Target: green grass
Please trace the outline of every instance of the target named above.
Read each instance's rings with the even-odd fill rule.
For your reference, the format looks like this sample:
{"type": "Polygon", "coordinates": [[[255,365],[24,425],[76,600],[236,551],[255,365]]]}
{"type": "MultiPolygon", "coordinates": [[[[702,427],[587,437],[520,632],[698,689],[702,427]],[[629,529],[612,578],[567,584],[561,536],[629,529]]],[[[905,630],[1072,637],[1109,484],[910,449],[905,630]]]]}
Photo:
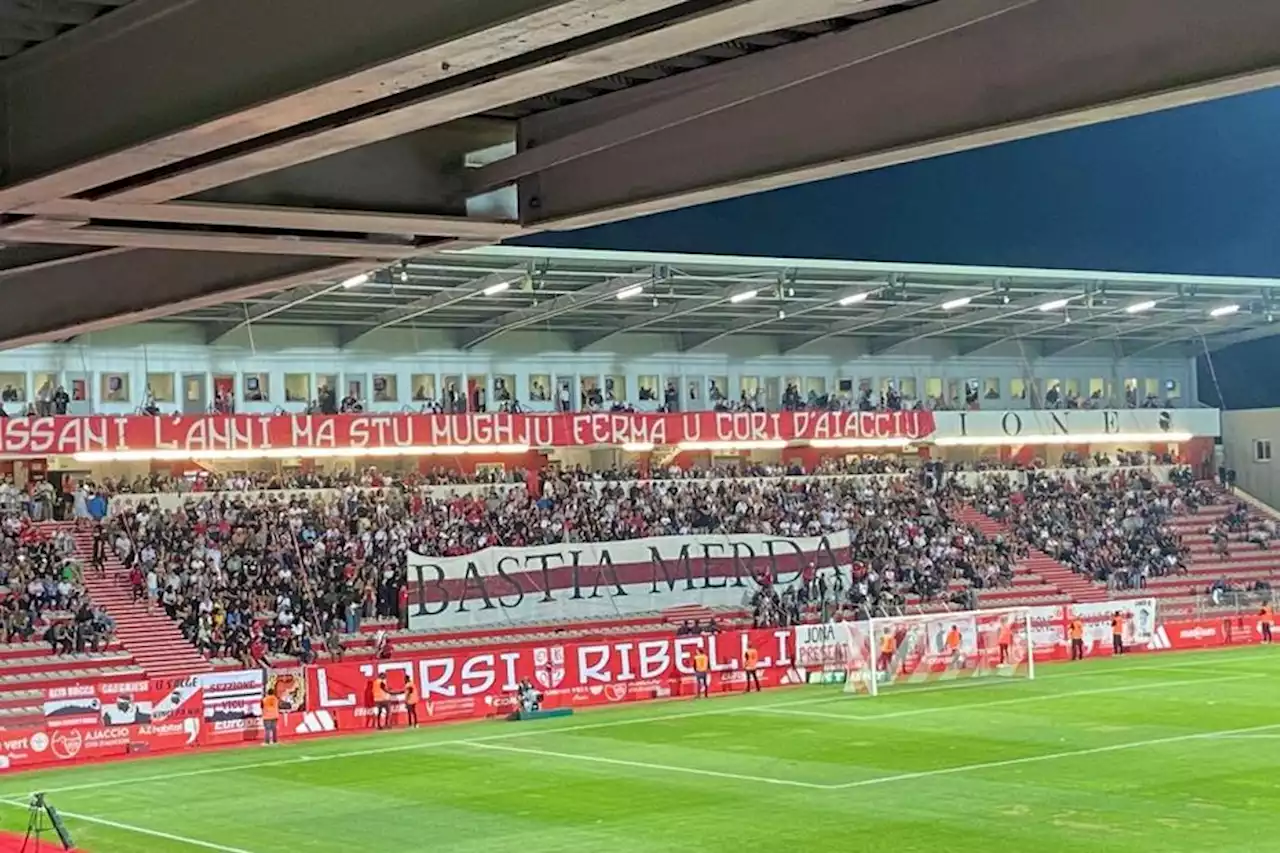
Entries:
{"type": "Polygon", "coordinates": [[[836,688],[806,688],[692,703],[637,704],[543,722],[472,724],[212,752],[4,777],[0,826],[26,826],[19,799],[25,791],[44,790],[65,813],[78,845],[95,853],[337,851],[673,851],[926,851],[930,853],[997,850],[1280,851],[1280,649],[1258,648],[1042,667],[1037,681],[973,682],[949,689],[903,690],[872,699],[843,697],[836,688]]]}

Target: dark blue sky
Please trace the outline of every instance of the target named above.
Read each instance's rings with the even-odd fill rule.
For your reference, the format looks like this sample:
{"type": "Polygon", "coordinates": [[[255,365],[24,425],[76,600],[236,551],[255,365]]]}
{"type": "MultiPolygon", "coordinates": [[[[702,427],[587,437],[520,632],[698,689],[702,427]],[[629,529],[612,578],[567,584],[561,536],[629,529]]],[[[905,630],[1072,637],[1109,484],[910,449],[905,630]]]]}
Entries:
{"type": "Polygon", "coordinates": [[[524,241],[532,245],[968,264],[1100,269],[1121,271],[1280,276],[1280,89],[1248,95],[973,151],[583,231],[537,235],[524,241]]]}

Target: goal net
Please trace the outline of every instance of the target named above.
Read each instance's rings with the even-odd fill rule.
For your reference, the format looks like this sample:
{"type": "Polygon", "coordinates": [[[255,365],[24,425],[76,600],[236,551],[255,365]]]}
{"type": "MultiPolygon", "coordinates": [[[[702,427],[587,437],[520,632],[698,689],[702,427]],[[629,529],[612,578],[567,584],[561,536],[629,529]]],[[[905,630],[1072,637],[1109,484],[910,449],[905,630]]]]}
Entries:
{"type": "Polygon", "coordinates": [[[877,618],[864,622],[831,623],[825,626],[827,642],[820,655],[822,668],[836,680],[843,680],[845,692],[875,695],[894,686],[973,678],[1034,678],[1034,659],[1031,638],[1031,610],[1024,608],[999,610],[956,612],[912,616],[877,618]]]}

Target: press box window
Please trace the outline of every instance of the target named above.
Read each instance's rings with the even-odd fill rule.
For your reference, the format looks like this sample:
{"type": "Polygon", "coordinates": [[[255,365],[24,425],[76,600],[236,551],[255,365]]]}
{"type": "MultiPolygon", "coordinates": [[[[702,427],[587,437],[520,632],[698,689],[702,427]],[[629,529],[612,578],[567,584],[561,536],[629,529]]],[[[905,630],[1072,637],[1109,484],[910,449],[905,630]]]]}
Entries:
{"type": "Polygon", "coordinates": [[[1260,463],[1269,463],[1272,458],[1271,440],[1253,440],[1254,456],[1254,461],[1260,463]]]}

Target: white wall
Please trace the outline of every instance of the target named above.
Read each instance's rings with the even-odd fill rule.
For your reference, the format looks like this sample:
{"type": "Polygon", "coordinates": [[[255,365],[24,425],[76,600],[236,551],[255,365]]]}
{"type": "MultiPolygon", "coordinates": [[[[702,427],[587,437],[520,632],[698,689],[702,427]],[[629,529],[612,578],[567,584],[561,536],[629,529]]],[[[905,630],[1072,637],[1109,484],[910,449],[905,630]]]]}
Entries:
{"type": "Polygon", "coordinates": [[[1280,507],[1280,408],[1223,411],[1221,415],[1224,464],[1237,472],[1237,486],[1275,509],[1280,507]],[[1256,444],[1259,440],[1270,442],[1273,458],[1267,461],[1256,458],[1256,444]]]}

